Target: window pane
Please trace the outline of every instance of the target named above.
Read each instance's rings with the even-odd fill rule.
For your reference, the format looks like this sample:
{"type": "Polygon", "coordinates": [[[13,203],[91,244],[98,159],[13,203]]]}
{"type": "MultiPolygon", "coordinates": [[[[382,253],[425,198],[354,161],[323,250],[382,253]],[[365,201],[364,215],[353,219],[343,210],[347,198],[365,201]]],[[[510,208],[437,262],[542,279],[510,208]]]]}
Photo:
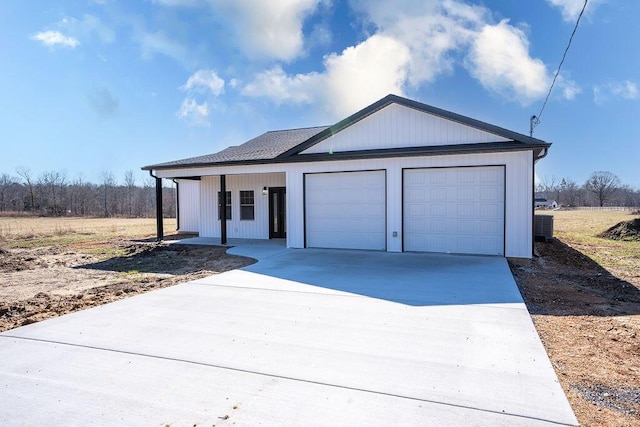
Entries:
{"type": "Polygon", "coordinates": [[[247,191],[240,191],[240,220],[254,220],[255,215],[254,210],[254,190],[249,190],[247,191]]]}
{"type": "Polygon", "coordinates": [[[254,191],[250,190],[252,191],[240,191],[240,204],[243,205],[253,205],[254,203],[254,191]]]}
{"type": "Polygon", "coordinates": [[[241,206],[240,209],[240,219],[243,220],[254,220],[254,206],[252,205],[250,206],[241,206]]]}

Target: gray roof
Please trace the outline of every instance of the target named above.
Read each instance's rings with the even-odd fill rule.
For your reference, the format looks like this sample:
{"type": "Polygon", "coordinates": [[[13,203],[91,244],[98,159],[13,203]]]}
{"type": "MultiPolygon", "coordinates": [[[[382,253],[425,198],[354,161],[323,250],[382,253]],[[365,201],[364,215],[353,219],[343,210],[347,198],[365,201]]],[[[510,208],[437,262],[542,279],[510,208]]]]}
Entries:
{"type": "Polygon", "coordinates": [[[274,131],[270,131],[248,141],[242,145],[229,147],[219,152],[212,154],[178,160],[144,167],[144,169],[149,169],[164,168],[174,166],[198,166],[219,163],[252,161],[265,160],[271,160],[279,156],[326,129],[327,126],[315,127],[274,131]]]}
{"type": "Polygon", "coordinates": [[[378,158],[417,155],[435,155],[518,150],[533,150],[537,157],[543,157],[551,144],[541,140],[474,119],[394,95],[389,95],[332,126],[315,127],[267,132],[239,146],[232,146],[217,153],[143,167],[143,170],[183,168],[235,164],[336,160],[374,157],[378,158]],[[462,144],[450,146],[430,146],[410,148],[366,150],[354,152],[345,152],[326,154],[300,154],[306,149],[314,145],[393,103],[401,105],[494,134],[510,140],[505,142],[462,144]]]}

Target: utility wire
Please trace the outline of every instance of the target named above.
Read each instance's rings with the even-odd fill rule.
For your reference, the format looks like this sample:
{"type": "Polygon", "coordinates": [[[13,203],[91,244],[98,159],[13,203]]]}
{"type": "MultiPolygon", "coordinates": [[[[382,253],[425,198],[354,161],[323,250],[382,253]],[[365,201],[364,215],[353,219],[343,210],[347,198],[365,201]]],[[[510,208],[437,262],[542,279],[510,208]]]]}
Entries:
{"type": "Polygon", "coordinates": [[[530,131],[531,137],[535,128],[540,122],[540,118],[546,106],[552,92],[554,86],[558,77],[562,66],[566,58],[567,54],[577,30],[581,19],[585,11],[588,1],[589,0],[585,0],[581,12],[580,12],[573,30],[570,37],[569,41],[564,51],[562,58],[558,67],[556,71],[548,92],[539,114],[536,117],[535,115],[531,117],[531,122],[530,131]]]}

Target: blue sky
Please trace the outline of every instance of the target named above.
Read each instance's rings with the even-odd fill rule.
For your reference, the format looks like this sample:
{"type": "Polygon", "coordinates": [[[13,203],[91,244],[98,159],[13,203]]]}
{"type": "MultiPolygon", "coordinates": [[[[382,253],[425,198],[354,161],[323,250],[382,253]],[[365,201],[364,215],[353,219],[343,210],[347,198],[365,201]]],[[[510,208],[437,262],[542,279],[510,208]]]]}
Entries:
{"type": "MultiPolygon", "coordinates": [[[[390,92],[527,134],[530,115],[538,114],[584,0],[485,1],[457,0],[145,0],[3,0],[0,4],[0,172],[14,175],[17,168],[26,167],[36,176],[47,171],[65,171],[69,181],[78,178],[98,182],[102,173],[109,170],[120,183],[126,170],[134,170],[140,181],[144,176],[140,166],[219,151],[229,145],[237,145],[268,130],[331,124],[366,106],[390,92]]],[[[537,164],[539,177],[569,178],[581,184],[593,170],[613,171],[629,186],[640,188],[640,58],[638,54],[640,1],[590,0],[560,75],[534,136],[553,143],[549,156],[537,164]]]]}

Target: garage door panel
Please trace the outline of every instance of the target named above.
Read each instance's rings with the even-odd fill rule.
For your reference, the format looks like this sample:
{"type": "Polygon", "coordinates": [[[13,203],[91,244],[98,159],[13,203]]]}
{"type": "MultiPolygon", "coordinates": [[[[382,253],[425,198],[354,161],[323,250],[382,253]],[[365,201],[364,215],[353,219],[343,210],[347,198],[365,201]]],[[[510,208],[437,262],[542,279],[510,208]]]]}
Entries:
{"type": "Polygon", "coordinates": [[[404,192],[403,223],[404,251],[444,252],[502,255],[504,250],[504,168],[500,166],[482,167],[414,169],[404,171],[404,192]],[[425,197],[415,197],[421,194],[425,197]]]}
{"type": "Polygon", "coordinates": [[[386,246],[385,231],[386,224],[385,171],[363,171],[352,172],[309,174],[305,176],[305,223],[307,247],[365,249],[384,250],[386,246]]]}

